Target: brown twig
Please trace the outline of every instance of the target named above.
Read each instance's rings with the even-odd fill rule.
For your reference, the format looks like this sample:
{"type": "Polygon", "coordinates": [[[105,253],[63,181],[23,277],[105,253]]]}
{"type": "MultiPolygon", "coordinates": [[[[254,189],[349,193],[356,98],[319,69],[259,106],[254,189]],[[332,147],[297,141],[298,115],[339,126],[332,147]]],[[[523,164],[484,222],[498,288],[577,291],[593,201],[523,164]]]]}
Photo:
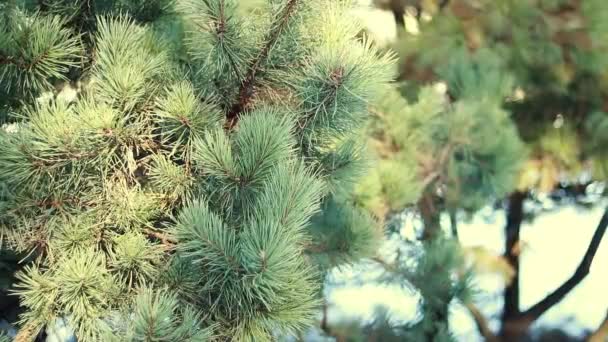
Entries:
{"type": "Polygon", "coordinates": [[[439,157],[432,164],[432,171],[426,173],[426,175],[423,179],[422,184],[424,190],[437,180],[445,178],[445,174],[447,170],[447,165],[454,151],[459,145],[459,144],[455,142],[451,142],[444,146],[440,153],[439,157]]]}
{"type": "Polygon", "coordinates": [[[262,65],[267,59],[271,50],[276,43],[280,35],[287,25],[295,9],[297,4],[301,0],[289,0],[279,17],[278,21],[270,31],[265,41],[266,42],[248,70],[249,70],[241,85],[237,102],[232,106],[226,116],[227,120],[226,125],[228,129],[232,129],[238,121],[240,114],[249,106],[254,94],[254,89],[257,75],[262,65]]]}
{"type": "Polygon", "coordinates": [[[34,341],[34,340],[38,334],[41,328],[42,327],[38,324],[32,322],[28,322],[19,330],[13,341],[16,342],[30,342],[34,341]]]}
{"type": "Polygon", "coordinates": [[[472,316],[480,333],[484,338],[485,342],[498,342],[499,340],[498,338],[491,330],[486,319],[479,309],[472,303],[468,302],[469,303],[465,303],[466,308],[468,309],[472,316]]]}
{"type": "Polygon", "coordinates": [[[149,227],[144,229],[145,233],[149,236],[154,238],[158,240],[168,249],[174,249],[176,244],[177,244],[177,239],[171,236],[165,232],[152,228],[149,228],[149,227]]]}
{"type": "Polygon", "coordinates": [[[384,269],[388,271],[392,271],[396,270],[396,267],[388,262],[379,257],[376,256],[369,259],[381,265],[384,269]]]}

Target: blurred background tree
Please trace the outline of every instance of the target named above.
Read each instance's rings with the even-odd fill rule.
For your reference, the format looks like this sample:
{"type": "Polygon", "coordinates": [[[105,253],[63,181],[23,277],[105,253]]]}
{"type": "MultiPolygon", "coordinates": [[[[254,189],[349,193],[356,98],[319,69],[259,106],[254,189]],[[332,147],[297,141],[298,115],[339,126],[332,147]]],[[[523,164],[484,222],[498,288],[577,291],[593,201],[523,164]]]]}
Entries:
{"type": "MultiPolygon", "coordinates": [[[[374,0],[373,5],[391,14],[397,27],[392,42],[384,36],[377,40],[400,55],[400,70],[397,86],[387,89],[385,98],[373,106],[374,117],[368,129],[371,149],[376,154],[377,166],[360,185],[356,199],[389,223],[405,208],[415,208],[424,224],[420,240],[433,241],[447,234],[439,219],[444,215],[450,217],[451,235],[458,238],[457,218],[475,213],[480,208],[488,205],[506,208],[504,255],[494,263],[505,272],[504,308],[499,332],[488,331],[474,307],[469,307],[485,339],[520,340],[535,320],[569,294],[586,276],[608,224],[606,214],[600,221],[585,253],[580,256],[580,265],[568,280],[552,289],[546,297],[528,309],[521,311],[519,303],[519,254],[524,247],[520,239],[521,224],[529,215],[524,209],[524,202],[549,197],[568,204],[574,202],[587,207],[584,194],[592,183],[606,180],[607,144],[603,127],[608,123],[606,78],[608,71],[605,61],[608,11],[606,2],[595,0],[518,1],[452,0],[374,0]]],[[[426,301],[430,299],[426,284],[418,289],[426,301]]],[[[437,244],[429,242],[425,252],[433,255],[437,244]]],[[[443,341],[440,327],[435,327],[434,336],[443,341]]],[[[392,267],[388,272],[404,274],[403,270],[392,267]]],[[[454,273],[456,269],[445,267],[443,272],[454,273]]],[[[370,33],[383,31],[371,27],[370,33]]]]}

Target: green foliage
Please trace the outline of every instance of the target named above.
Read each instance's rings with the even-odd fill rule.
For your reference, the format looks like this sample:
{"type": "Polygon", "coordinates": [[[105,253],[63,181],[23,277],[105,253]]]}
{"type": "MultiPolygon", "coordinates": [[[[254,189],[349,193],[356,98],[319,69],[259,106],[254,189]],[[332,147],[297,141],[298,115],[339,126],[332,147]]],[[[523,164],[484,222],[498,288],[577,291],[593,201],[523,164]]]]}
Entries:
{"type": "Polygon", "coordinates": [[[193,142],[197,139],[201,139],[200,133],[204,132],[212,128],[216,128],[221,126],[222,114],[220,110],[212,103],[201,102],[190,82],[181,82],[172,86],[167,92],[166,96],[160,99],[156,105],[158,109],[155,113],[158,117],[159,122],[162,130],[161,134],[165,140],[164,145],[173,146],[173,153],[188,153],[183,158],[190,159],[190,155],[193,142]]]}
{"type": "Polygon", "coordinates": [[[320,282],[325,268],[351,262],[374,253],[382,236],[378,223],[351,202],[354,185],[367,165],[363,146],[356,138],[368,115],[368,105],[393,75],[392,57],[356,35],[361,29],[347,14],[349,2],[277,0],[255,9],[230,0],[152,1],[47,1],[0,7],[0,15],[13,18],[1,26],[0,61],[4,110],[11,125],[0,131],[0,183],[3,187],[0,207],[2,248],[27,257],[14,287],[25,310],[19,324],[35,333],[53,322],[65,319],[80,341],[204,341],[209,340],[270,341],[278,334],[295,335],[311,325],[317,313],[320,282]],[[26,35],[34,40],[17,45],[26,35]]]}
{"type": "MultiPolygon", "coordinates": [[[[442,187],[448,207],[476,210],[490,200],[502,197],[514,189],[517,183],[517,174],[525,157],[525,149],[507,112],[502,107],[502,103],[512,90],[510,78],[499,68],[500,64],[496,57],[488,51],[479,51],[474,60],[470,61],[457,54],[452,62],[443,66],[442,73],[453,101],[449,101],[443,93],[434,86],[423,87],[418,94],[416,103],[409,104],[401,96],[397,89],[388,90],[386,97],[375,106],[379,113],[370,125],[371,142],[378,152],[379,165],[376,171],[381,191],[360,187],[359,194],[362,198],[380,196],[384,205],[384,212],[403,209],[407,204],[415,204],[427,188],[442,187]]],[[[373,209],[373,201],[362,199],[368,202],[373,209]]]]}
{"type": "Polygon", "coordinates": [[[184,306],[176,295],[169,293],[165,290],[154,290],[145,289],[132,298],[133,303],[129,310],[122,313],[116,313],[109,317],[110,329],[104,334],[104,340],[112,341],[208,341],[214,337],[213,326],[203,328],[198,324],[202,319],[201,314],[195,311],[189,306],[184,306]]]}
{"type": "MultiPolygon", "coordinates": [[[[584,1],[561,0],[555,1],[479,1],[457,0],[436,14],[430,21],[421,21],[419,35],[403,34],[395,46],[402,58],[404,70],[409,70],[408,79],[420,85],[434,79],[447,81],[449,94],[460,98],[459,84],[454,84],[454,77],[446,69],[454,70],[453,64],[466,65],[480,60],[491,68],[480,69],[489,80],[491,74],[509,74],[518,91],[510,94],[481,83],[471,89],[472,93],[500,95],[505,108],[509,110],[521,136],[531,147],[531,158],[545,169],[555,169],[553,173],[569,174],[573,178],[592,162],[594,169],[605,163],[605,154],[598,152],[598,139],[587,139],[595,134],[593,128],[598,122],[595,113],[604,111],[607,86],[605,56],[607,49],[604,37],[608,31],[606,24],[608,9],[603,2],[598,0],[584,1]],[[555,123],[571,128],[574,133],[569,140],[578,146],[567,163],[561,163],[563,157],[555,154],[556,150],[546,150],[542,142],[546,136],[555,134],[555,123]],[[551,160],[551,165],[547,165],[546,160],[551,160]]],[[[594,172],[595,179],[604,179],[603,173],[594,172]]],[[[539,182],[545,184],[555,184],[556,180],[539,182]]],[[[502,83],[493,81],[496,86],[502,83]]]]}
{"type": "Polygon", "coordinates": [[[115,10],[131,14],[134,19],[140,22],[145,23],[152,22],[165,15],[171,14],[174,10],[175,0],[118,0],[114,5],[115,10]]]}
{"type": "Polygon", "coordinates": [[[156,244],[150,243],[143,235],[134,233],[126,233],[128,234],[117,236],[114,240],[114,244],[113,248],[109,253],[109,267],[114,269],[121,282],[127,284],[129,288],[134,287],[134,283],[139,285],[137,287],[145,286],[147,282],[152,281],[158,277],[159,265],[162,260],[162,249],[156,244]]]}
{"type": "Polygon", "coordinates": [[[75,31],[65,27],[66,20],[58,16],[41,14],[29,15],[24,13],[18,9],[9,7],[3,10],[8,11],[0,23],[0,77],[2,96],[29,96],[43,90],[48,90],[51,86],[50,79],[66,79],[65,75],[70,68],[78,65],[78,60],[83,52],[79,37],[75,31]]]}
{"type": "Polygon", "coordinates": [[[417,309],[418,313],[413,321],[405,322],[394,319],[384,307],[377,308],[371,321],[355,321],[338,324],[330,328],[332,335],[342,340],[349,341],[368,341],[371,337],[383,341],[421,341],[452,342],[456,341],[447,324],[451,304],[458,302],[463,303],[469,303],[474,295],[473,274],[471,270],[464,265],[464,257],[460,246],[457,241],[443,238],[416,244],[410,241],[403,253],[399,252],[394,260],[383,263],[384,271],[379,280],[388,285],[398,285],[419,294],[420,302],[417,309]]]}
{"type": "Polygon", "coordinates": [[[377,226],[374,219],[369,214],[358,209],[352,205],[341,203],[334,200],[330,200],[323,203],[322,208],[322,215],[315,215],[312,220],[312,228],[314,232],[312,244],[312,254],[319,264],[329,266],[338,265],[355,261],[362,255],[372,256],[379,247],[378,242],[381,241],[382,231],[377,226]]]}
{"type": "Polygon", "coordinates": [[[454,301],[467,303],[471,300],[473,293],[472,281],[473,277],[472,271],[464,267],[464,260],[458,241],[439,238],[424,243],[422,254],[417,257],[414,266],[398,258],[391,266],[386,275],[385,281],[390,283],[395,282],[412,286],[420,293],[422,299],[420,320],[403,327],[400,333],[404,339],[413,341],[424,340],[442,342],[455,340],[449,330],[447,319],[449,312],[448,305],[454,301]]]}
{"type": "Polygon", "coordinates": [[[157,92],[161,82],[156,82],[163,77],[167,78],[168,66],[165,52],[156,50],[158,42],[150,32],[143,27],[137,26],[126,17],[111,21],[102,17],[98,24],[97,49],[96,61],[92,69],[91,89],[106,102],[127,112],[135,110],[137,106],[157,92]]]}
{"type": "Polygon", "coordinates": [[[608,177],[608,156],[604,147],[608,145],[608,140],[605,133],[608,128],[608,114],[601,111],[590,113],[584,124],[585,131],[588,139],[584,147],[589,155],[593,157],[594,175],[597,177],[604,178],[608,177]]]}
{"type": "MultiPolygon", "coordinates": [[[[417,22],[418,30],[412,30],[411,22],[405,27],[398,27],[398,35],[392,47],[400,56],[400,83],[386,90],[382,99],[374,104],[374,118],[368,126],[370,145],[376,153],[376,170],[361,183],[356,192],[356,201],[386,218],[408,206],[416,206],[424,224],[424,252],[414,267],[397,263],[388,269],[387,280],[414,286],[422,296],[421,321],[403,328],[387,321],[375,331],[371,325],[359,331],[364,334],[387,333],[387,340],[394,338],[400,328],[406,336],[401,339],[419,341],[450,340],[447,306],[454,299],[469,301],[470,274],[460,266],[463,261],[452,245],[443,241],[440,215],[446,211],[451,215],[460,210],[472,211],[504,197],[516,189],[550,192],[561,182],[577,182],[591,170],[594,180],[604,180],[608,174],[606,127],[607,82],[606,45],[608,6],[602,1],[553,0],[525,1],[501,0],[460,0],[442,1],[407,1],[423,12],[417,22]]],[[[404,1],[376,1],[378,5],[390,3],[397,19],[404,1]]]]}
{"type": "Polygon", "coordinates": [[[120,292],[116,281],[108,269],[102,254],[93,250],[85,250],[81,249],[58,261],[55,268],[46,269],[35,266],[26,267],[24,272],[17,275],[18,281],[17,292],[23,299],[22,304],[29,309],[22,317],[23,322],[50,322],[64,315],[69,315],[70,324],[76,327],[76,335],[85,340],[93,339],[99,334],[104,325],[102,319],[109,314],[110,303],[120,292]]]}

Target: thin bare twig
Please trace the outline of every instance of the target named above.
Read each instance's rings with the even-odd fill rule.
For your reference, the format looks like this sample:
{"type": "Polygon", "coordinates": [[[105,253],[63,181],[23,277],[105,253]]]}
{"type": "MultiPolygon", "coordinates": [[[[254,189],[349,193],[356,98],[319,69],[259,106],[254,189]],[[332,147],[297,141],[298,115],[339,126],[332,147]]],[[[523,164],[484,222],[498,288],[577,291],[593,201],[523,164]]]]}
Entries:
{"type": "Polygon", "coordinates": [[[498,338],[491,330],[486,319],[479,309],[473,304],[473,303],[469,302],[465,304],[466,308],[468,309],[472,316],[480,333],[484,338],[486,342],[498,342],[499,340],[498,338]]]}

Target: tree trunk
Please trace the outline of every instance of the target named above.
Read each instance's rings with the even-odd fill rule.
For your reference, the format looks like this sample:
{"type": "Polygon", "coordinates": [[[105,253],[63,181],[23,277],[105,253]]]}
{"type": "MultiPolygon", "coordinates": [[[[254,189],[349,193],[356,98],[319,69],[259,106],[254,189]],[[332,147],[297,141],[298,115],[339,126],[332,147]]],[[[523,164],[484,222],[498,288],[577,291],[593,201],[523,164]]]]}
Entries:
{"type": "Polygon", "coordinates": [[[520,227],[523,216],[523,201],[526,194],[514,193],[510,198],[510,202],[507,217],[506,246],[505,256],[516,272],[513,282],[506,287],[504,297],[505,301],[500,336],[502,341],[519,341],[529,328],[531,324],[553,306],[557,304],[571,292],[589,273],[590,268],[598,248],[605,233],[608,228],[608,207],[605,211],[597,226],[584,255],[579,265],[571,277],[544,298],[522,313],[519,309],[519,257],[513,249],[519,238],[520,227]]]}
{"type": "Polygon", "coordinates": [[[505,251],[504,255],[506,259],[516,272],[511,283],[506,286],[504,293],[504,307],[501,319],[502,322],[500,334],[501,340],[508,341],[517,341],[528,328],[524,327],[517,323],[520,314],[519,305],[519,255],[515,253],[514,248],[519,240],[521,225],[524,216],[523,207],[523,203],[527,193],[517,191],[508,198],[507,219],[505,231],[505,251]]]}
{"type": "Polygon", "coordinates": [[[440,218],[439,214],[441,213],[437,209],[435,201],[433,195],[427,191],[421,198],[418,203],[418,207],[424,227],[423,231],[422,240],[425,241],[430,241],[436,238],[441,234],[440,218]]]}
{"type": "Polygon", "coordinates": [[[397,28],[397,32],[400,33],[400,31],[404,30],[405,24],[404,18],[405,10],[405,6],[402,2],[401,0],[392,0],[389,5],[390,9],[390,10],[393,14],[397,28]]]}

